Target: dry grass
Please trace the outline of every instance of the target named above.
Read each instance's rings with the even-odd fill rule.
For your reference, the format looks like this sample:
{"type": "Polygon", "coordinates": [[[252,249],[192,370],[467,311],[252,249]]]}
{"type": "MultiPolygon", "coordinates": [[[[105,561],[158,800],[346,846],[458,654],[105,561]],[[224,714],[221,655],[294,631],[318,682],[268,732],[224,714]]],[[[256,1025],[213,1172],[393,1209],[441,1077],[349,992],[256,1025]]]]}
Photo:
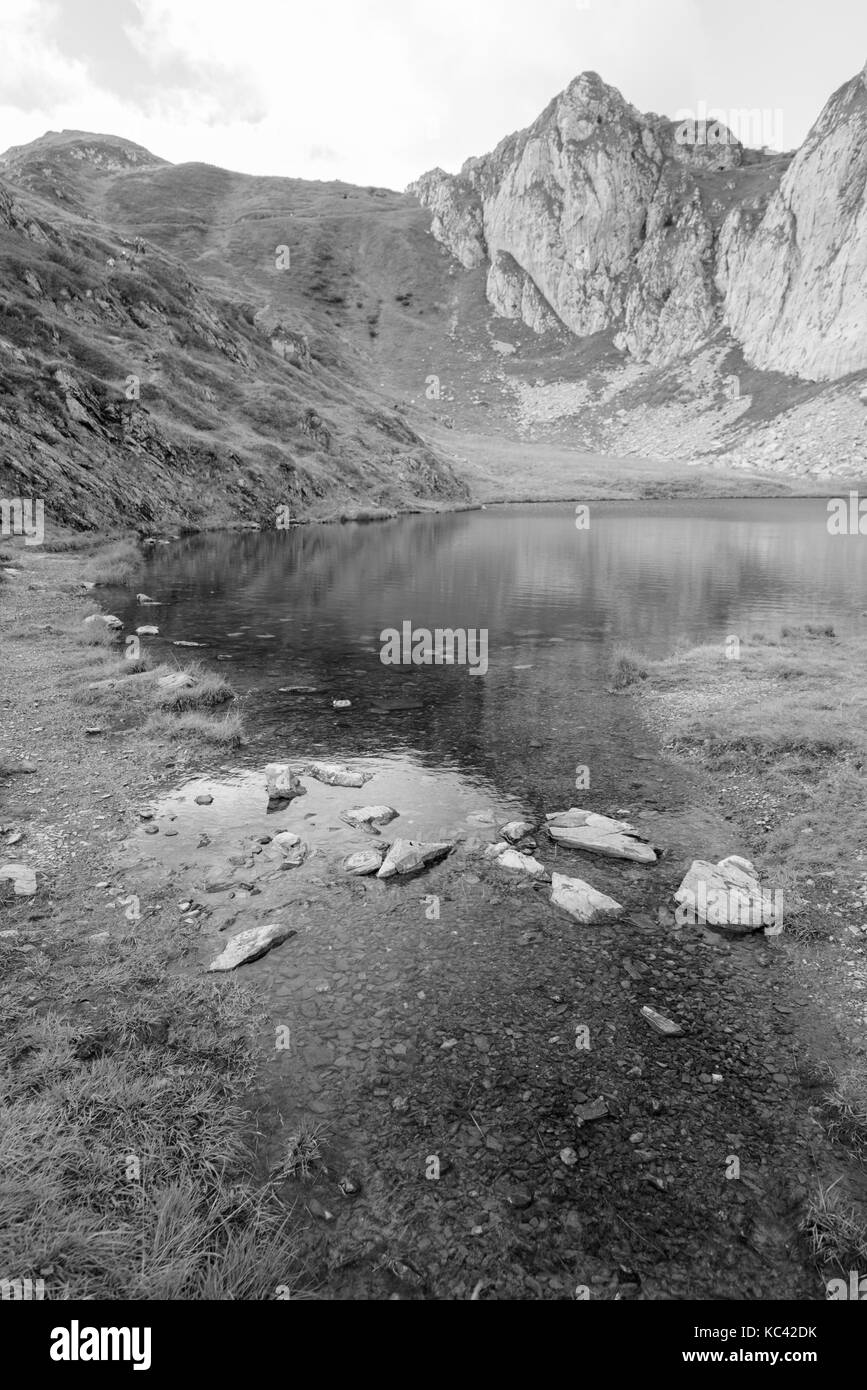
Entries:
{"type": "Polygon", "coordinates": [[[830,872],[848,876],[863,854],[863,829],[867,813],[867,638],[836,639],[829,627],[789,629],[778,637],[755,635],[741,643],[740,660],[727,660],[724,647],[704,647],[682,652],[665,661],[647,663],[652,685],[651,704],[662,717],[665,737],[682,751],[700,751],[711,770],[736,774],[744,767],[752,777],[759,773],[770,803],[776,807],[775,824],[765,840],[764,855],[782,873],[813,875],[830,872]]]}
{"type": "Polygon", "coordinates": [[[212,718],[199,712],[190,711],[179,715],[152,713],[145,726],[145,733],[164,737],[172,741],[197,741],[207,744],[236,748],[240,747],[244,741],[243,721],[238,714],[229,714],[221,718],[212,718]]]}
{"type": "Polygon", "coordinates": [[[129,586],[137,579],[141,572],[143,564],[142,555],[137,545],[128,540],[122,540],[101,548],[93,560],[87,565],[83,576],[86,581],[94,583],[98,586],[129,586]]]}
{"type": "Polygon", "coordinates": [[[108,963],[79,973],[74,985],[103,1000],[98,1030],[72,1026],[55,1015],[35,1021],[25,1007],[8,1020],[0,1046],[0,1081],[4,1102],[0,1117],[0,1268],[8,1278],[44,1278],[50,1299],[269,1299],[298,1276],[288,1213],[269,1184],[257,1181],[247,1139],[250,1121],[241,1105],[255,1074],[253,1039],[258,1020],[250,998],[236,986],[177,978],[157,954],[120,945],[108,963]]]}
{"type": "Polygon", "coordinates": [[[832,1266],[844,1271],[854,1268],[863,1268],[867,1261],[867,1228],[839,1191],[839,1179],[827,1187],[817,1186],[810,1199],[801,1226],[808,1239],[811,1253],[818,1265],[825,1268],[832,1266]]]}
{"type": "MultiPolygon", "coordinates": [[[[233,700],[236,694],[227,681],[221,676],[211,673],[196,661],[181,669],[194,681],[193,685],[170,690],[156,690],[153,695],[153,701],[160,710],[179,714],[189,711],[217,708],[233,700]]],[[[159,674],[171,673],[168,667],[159,674]]]]}
{"type": "Polygon", "coordinates": [[[612,661],[612,685],[614,690],[621,691],[641,682],[647,678],[647,664],[639,653],[628,647],[619,647],[614,650],[612,661]]]}

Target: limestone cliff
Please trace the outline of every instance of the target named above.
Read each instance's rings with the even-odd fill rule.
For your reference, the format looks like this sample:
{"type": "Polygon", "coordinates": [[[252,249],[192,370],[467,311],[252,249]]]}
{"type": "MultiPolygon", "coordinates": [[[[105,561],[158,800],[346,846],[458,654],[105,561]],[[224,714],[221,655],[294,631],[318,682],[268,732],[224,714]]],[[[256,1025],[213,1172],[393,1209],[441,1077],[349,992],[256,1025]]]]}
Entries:
{"type": "Polygon", "coordinates": [[[433,214],[432,232],[467,269],[488,264],[488,301],[504,317],[519,317],[539,333],[559,325],[580,336],[612,330],[618,346],[640,360],[662,365],[694,351],[726,326],[755,365],[813,378],[834,377],[867,365],[867,206],[865,202],[865,74],[861,74],[831,99],[796,158],[744,149],[724,125],[708,129],[637,111],[593,72],[572,81],[528,129],[507,138],[489,155],[468,160],[456,177],[434,169],[409,188],[433,214]]]}

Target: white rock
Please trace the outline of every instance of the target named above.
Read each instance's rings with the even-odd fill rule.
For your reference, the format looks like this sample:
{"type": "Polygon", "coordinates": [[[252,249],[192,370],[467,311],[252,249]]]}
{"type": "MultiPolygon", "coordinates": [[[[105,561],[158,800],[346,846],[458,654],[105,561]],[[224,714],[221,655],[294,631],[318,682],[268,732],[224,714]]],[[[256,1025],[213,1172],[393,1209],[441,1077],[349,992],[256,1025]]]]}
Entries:
{"type": "Polygon", "coordinates": [[[267,789],[269,800],[274,801],[290,800],[303,794],[304,789],[292,768],[289,764],[268,764],[265,769],[267,789]]]}
{"type": "Polygon", "coordinates": [[[356,788],[362,787],[366,781],[370,780],[373,774],[352,772],[344,765],[333,763],[311,762],[298,769],[300,776],[308,776],[328,785],[356,788]]]}
{"type": "Polygon", "coordinates": [[[508,848],[498,856],[496,861],[499,866],[505,869],[522,872],[532,876],[537,876],[545,874],[546,870],[534,857],[523,854],[512,848],[508,848]]]}
{"type": "Polygon", "coordinates": [[[136,634],[139,636],[145,636],[158,635],[159,631],[158,627],[150,625],[148,626],[141,626],[136,629],[136,634]]]}
{"type": "Polygon", "coordinates": [[[428,866],[446,857],[454,847],[450,842],[425,843],[402,839],[398,839],[392,845],[378,873],[379,879],[387,879],[397,875],[406,875],[428,866]]]}
{"type": "Polygon", "coordinates": [[[679,1025],[648,1006],[644,1006],[641,1011],[642,1015],[651,1025],[657,1031],[667,1036],[682,1036],[683,1030],[679,1025]]]}
{"type": "Polygon", "coordinates": [[[514,821],[500,828],[499,833],[503,838],[512,843],[516,843],[525,837],[533,833],[536,827],[531,823],[523,821],[514,821]]]}
{"type": "Polygon", "coordinates": [[[367,806],[346,811],[341,814],[341,819],[354,828],[368,830],[375,834],[383,827],[399,816],[399,812],[388,806],[367,806]]]}
{"type": "Polygon", "coordinates": [[[552,876],[552,892],[550,902],[563,909],[581,923],[590,924],[600,920],[614,920],[622,914],[624,908],[617,901],[603,894],[582,880],[555,873],[552,876]]]}
{"type": "Polygon", "coordinates": [[[774,925],[776,906],[771,894],[763,890],[752,862],[738,856],[729,856],[716,864],[699,860],[694,861],[675,894],[678,910],[676,916],[680,925],[698,925],[721,926],[746,934],[774,925]]]}
{"type": "Polygon", "coordinates": [[[284,832],[275,836],[272,843],[279,848],[282,854],[284,867],[297,867],[304,863],[309,853],[309,846],[296,835],[291,832],[284,832]]]}
{"type": "Polygon", "coordinates": [[[620,859],[627,859],[645,863],[656,862],[657,856],[653,848],[639,837],[638,833],[631,824],[575,808],[568,811],[546,815],[548,835],[556,842],[571,847],[620,859]]]}
{"type": "Polygon", "coordinates": [[[96,614],[88,616],[84,621],[85,625],[91,625],[101,621],[107,627],[113,630],[121,629],[123,626],[121,620],[114,615],[106,614],[96,614]]]}
{"type": "Polygon", "coordinates": [[[185,672],[178,671],[167,675],[158,679],[157,684],[158,688],[165,690],[174,690],[188,688],[194,685],[194,680],[192,676],[185,672]]]}
{"type": "Polygon", "coordinates": [[[243,964],[257,959],[290,937],[295,935],[294,930],[282,924],[272,924],[246,930],[232,937],[221,954],[212,961],[208,968],[209,972],[225,972],[233,970],[243,964]]]}
{"type": "Polygon", "coordinates": [[[36,873],[31,866],[18,863],[11,863],[0,866],[0,881],[11,881],[14,886],[14,893],[19,896],[32,896],[36,893],[37,887],[36,873]]]}
{"type": "Polygon", "coordinates": [[[378,872],[381,867],[387,851],[387,846],[381,844],[348,857],[343,863],[344,872],[357,876],[367,876],[378,872]]]}

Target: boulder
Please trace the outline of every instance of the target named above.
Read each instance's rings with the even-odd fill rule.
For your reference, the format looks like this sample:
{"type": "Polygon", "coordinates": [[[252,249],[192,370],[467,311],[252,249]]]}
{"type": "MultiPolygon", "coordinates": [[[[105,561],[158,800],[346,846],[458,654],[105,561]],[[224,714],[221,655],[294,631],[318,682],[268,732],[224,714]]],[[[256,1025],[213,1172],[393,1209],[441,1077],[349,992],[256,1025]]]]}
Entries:
{"type": "Polygon", "coordinates": [[[365,876],[374,874],[380,870],[387,851],[387,845],[381,844],[349,856],[343,863],[343,871],[355,876],[365,876]]]}
{"type": "Polygon", "coordinates": [[[377,876],[381,879],[388,879],[397,875],[406,875],[414,873],[435,863],[446,857],[454,847],[452,842],[425,843],[402,839],[398,839],[392,844],[377,876]]]}
{"type": "Polygon", "coordinates": [[[751,862],[739,856],[729,856],[715,864],[699,860],[693,862],[675,895],[678,907],[674,917],[680,926],[695,925],[720,926],[745,935],[765,928],[771,935],[774,927],[781,929],[781,893],[773,896],[762,888],[755,869],[751,862]]]}
{"type": "Polygon", "coordinates": [[[567,912],[578,921],[584,924],[590,924],[602,920],[614,920],[622,914],[624,908],[617,901],[603,894],[582,880],[555,873],[552,876],[552,892],[550,901],[567,912]]]}
{"type": "Polygon", "coordinates": [[[341,819],[346,823],[356,829],[362,829],[378,835],[380,829],[398,817],[398,812],[389,806],[367,806],[360,808],[352,809],[341,813],[341,819]]]}
{"type": "Polygon", "coordinates": [[[344,765],[335,763],[309,762],[299,769],[299,775],[311,777],[327,785],[355,788],[362,788],[367,781],[371,780],[373,774],[353,772],[344,765]]]}
{"type": "Polygon", "coordinates": [[[138,626],[136,630],[136,635],[141,636],[152,636],[159,635],[159,628],[152,625],[138,626]]]}
{"type": "Polygon", "coordinates": [[[267,789],[269,801],[287,801],[304,794],[304,789],[290,765],[286,764],[268,764],[265,770],[267,789]]]}
{"type": "Polygon", "coordinates": [[[37,887],[36,874],[32,867],[19,863],[8,863],[0,867],[0,882],[5,881],[12,882],[15,894],[19,896],[32,896],[36,893],[37,887]]]}
{"type": "Polygon", "coordinates": [[[532,834],[536,827],[531,823],[524,821],[513,821],[502,827],[499,831],[500,836],[511,843],[516,843],[527,836],[532,834]]]}
{"type": "Polygon", "coordinates": [[[633,860],[644,863],[656,863],[657,853],[638,833],[631,824],[572,807],[569,811],[546,815],[548,834],[555,842],[570,847],[615,858],[633,860]]]}
{"type": "Polygon", "coordinates": [[[193,686],[195,682],[191,675],[182,671],[178,671],[159,678],[157,682],[158,689],[169,691],[188,688],[193,686]]]}
{"type": "Polygon", "coordinates": [[[225,972],[233,970],[264,955],[274,947],[296,934],[294,930],[282,924],[271,924],[246,930],[232,937],[226,945],[222,953],[213,960],[208,968],[209,972],[225,972]]]}

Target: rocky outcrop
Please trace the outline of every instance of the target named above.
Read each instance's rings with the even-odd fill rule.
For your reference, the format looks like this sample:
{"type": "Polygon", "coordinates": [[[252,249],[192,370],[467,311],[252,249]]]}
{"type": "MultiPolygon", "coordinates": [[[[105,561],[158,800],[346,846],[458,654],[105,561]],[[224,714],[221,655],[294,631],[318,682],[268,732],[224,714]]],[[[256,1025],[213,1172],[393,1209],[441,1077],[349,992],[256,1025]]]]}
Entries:
{"type": "Polygon", "coordinates": [[[593,72],[578,76],[527,129],[507,138],[489,155],[468,160],[456,177],[434,169],[409,188],[433,214],[431,231],[467,269],[488,264],[487,297],[498,314],[522,320],[539,333],[562,326],[581,336],[612,330],[618,347],[644,361],[663,365],[695,350],[726,325],[754,365],[814,379],[837,377],[867,365],[867,205],[864,198],[867,164],[865,76],[863,72],[832,97],[796,158],[744,150],[725,126],[641,114],[593,72]]]}
{"type": "Polygon", "coordinates": [[[754,365],[816,380],[835,379],[867,365],[867,64],[863,70],[831,97],[759,220],[751,208],[736,209],[725,222],[720,239],[718,281],[725,298],[725,321],[754,365]]]}

